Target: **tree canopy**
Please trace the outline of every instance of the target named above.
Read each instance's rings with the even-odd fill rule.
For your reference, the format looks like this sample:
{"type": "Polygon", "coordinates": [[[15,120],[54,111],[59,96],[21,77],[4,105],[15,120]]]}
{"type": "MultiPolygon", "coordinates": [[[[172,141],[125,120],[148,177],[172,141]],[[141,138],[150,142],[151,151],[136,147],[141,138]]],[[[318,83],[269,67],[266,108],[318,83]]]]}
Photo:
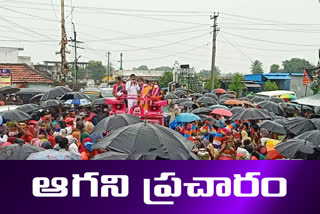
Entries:
{"type": "Polygon", "coordinates": [[[267,91],[274,91],[278,90],[278,86],[277,86],[276,82],[272,82],[269,80],[265,83],[264,88],[264,90],[267,91]]]}
{"type": "Polygon", "coordinates": [[[274,65],[271,65],[270,69],[270,73],[279,73],[283,71],[280,69],[280,65],[276,64],[272,64],[274,65]]]}
{"type": "Polygon", "coordinates": [[[173,71],[173,68],[168,66],[162,66],[158,67],[150,70],[163,71],[168,72],[169,71],[173,71]]]}
{"type": "Polygon", "coordinates": [[[237,96],[239,97],[243,91],[243,90],[245,87],[244,80],[244,76],[242,74],[238,73],[236,73],[233,77],[231,82],[228,87],[229,89],[229,90],[237,92],[237,96]]]}
{"type": "Polygon", "coordinates": [[[159,84],[161,88],[168,87],[168,84],[173,81],[173,76],[172,72],[165,72],[159,79],[159,84]]]}
{"type": "Polygon", "coordinates": [[[251,66],[251,70],[252,74],[260,74],[264,72],[263,69],[263,63],[258,60],[254,60],[256,61],[252,62],[251,66]]]}
{"type": "Polygon", "coordinates": [[[304,69],[309,68],[315,67],[310,62],[304,59],[296,58],[292,58],[292,59],[284,61],[283,62],[283,72],[286,73],[303,73],[304,69]]]}
{"type": "MultiPolygon", "coordinates": [[[[214,78],[214,88],[220,88],[221,86],[221,84],[219,80],[219,73],[215,73],[214,78]]],[[[211,91],[211,82],[210,75],[206,77],[210,77],[209,78],[205,84],[204,87],[210,91],[211,91]]]]}
{"type": "Polygon", "coordinates": [[[85,70],[89,78],[94,80],[98,82],[102,80],[104,77],[106,73],[106,68],[103,66],[101,61],[90,61],[86,69],[85,70]]]}
{"type": "Polygon", "coordinates": [[[142,65],[137,68],[134,70],[149,70],[148,66],[144,65],[142,65]]]}

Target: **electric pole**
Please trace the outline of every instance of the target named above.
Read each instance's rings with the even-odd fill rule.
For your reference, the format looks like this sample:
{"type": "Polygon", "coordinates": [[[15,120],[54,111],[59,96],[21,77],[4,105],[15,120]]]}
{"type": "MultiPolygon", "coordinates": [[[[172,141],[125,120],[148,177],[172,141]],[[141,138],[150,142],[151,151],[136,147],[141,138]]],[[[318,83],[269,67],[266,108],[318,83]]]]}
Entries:
{"type": "Polygon", "coordinates": [[[211,21],[212,19],[214,20],[213,31],[213,40],[212,55],[212,59],[211,76],[211,91],[214,90],[214,81],[215,67],[216,49],[216,45],[217,33],[219,30],[217,22],[217,18],[219,17],[219,13],[216,13],[216,11],[212,17],[211,15],[211,21]]]}
{"type": "Polygon", "coordinates": [[[75,24],[73,22],[72,24],[73,26],[74,38],[70,38],[70,40],[67,40],[74,43],[74,45],[71,45],[69,46],[74,48],[75,61],[74,59],[75,78],[75,82],[78,83],[78,65],[77,67],[78,59],[81,58],[77,56],[77,49],[85,49],[81,47],[78,47],[77,44],[80,43],[84,43],[82,42],[77,40],[77,33],[75,28],[75,24]]]}
{"type": "Polygon", "coordinates": [[[107,80],[109,84],[109,79],[111,70],[110,66],[111,68],[110,63],[110,53],[111,55],[110,50],[108,53],[107,51],[108,65],[108,69],[107,73],[108,71],[107,77],[108,75],[108,80],[107,80]]]}
{"type": "Polygon", "coordinates": [[[120,70],[123,70],[123,53],[121,53],[120,56],[120,70]]]}
{"type": "Polygon", "coordinates": [[[68,68],[66,56],[66,47],[68,40],[67,42],[67,37],[65,27],[64,9],[64,0],[61,0],[61,48],[60,52],[61,56],[61,72],[63,77],[61,83],[62,86],[65,86],[67,81],[66,79],[68,70],[68,68]]]}

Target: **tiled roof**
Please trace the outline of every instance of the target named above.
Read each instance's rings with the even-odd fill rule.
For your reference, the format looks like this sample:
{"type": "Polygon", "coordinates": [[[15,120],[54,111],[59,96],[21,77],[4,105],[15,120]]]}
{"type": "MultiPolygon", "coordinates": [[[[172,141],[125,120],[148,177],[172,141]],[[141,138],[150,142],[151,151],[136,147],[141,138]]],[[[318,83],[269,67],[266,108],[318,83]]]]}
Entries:
{"type": "Polygon", "coordinates": [[[33,69],[33,68],[26,64],[0,64],[0,68],[3,69],[10,69],[12,73],[12,83],[42,83],[53,84],[54,82],[54,80],[52,78],[48,77],[33,69]]]}

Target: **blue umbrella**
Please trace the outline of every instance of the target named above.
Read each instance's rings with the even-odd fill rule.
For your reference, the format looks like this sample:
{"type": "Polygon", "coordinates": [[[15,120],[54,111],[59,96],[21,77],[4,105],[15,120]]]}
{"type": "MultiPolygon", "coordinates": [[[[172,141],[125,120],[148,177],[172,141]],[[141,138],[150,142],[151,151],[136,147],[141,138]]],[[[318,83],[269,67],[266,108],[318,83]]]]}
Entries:
{"type": "Polygon", "coordinates": [[[72,153],[71,153],[67,151],[63,152],[59,152],[54,150],[47,150],[45,151],[31,154],[27,159],[28,160],[81,160],[81,157],[72,153]]]}
{"type": "Polygon", "coordinates": [[[209,107],[208,108],[212,110],[213,110],[218,108],[228,110],[230,109],[226,106],[222,105],[213,105],[209,107]]]}
{"type": "Polygon", "coordinates": [[[198,116],[192,113],[181,113],[183,114],[179,114],[176,118],[176,121],[181,122],[191,122],[199,120],[200,120],[202,119],[198,116]]]}

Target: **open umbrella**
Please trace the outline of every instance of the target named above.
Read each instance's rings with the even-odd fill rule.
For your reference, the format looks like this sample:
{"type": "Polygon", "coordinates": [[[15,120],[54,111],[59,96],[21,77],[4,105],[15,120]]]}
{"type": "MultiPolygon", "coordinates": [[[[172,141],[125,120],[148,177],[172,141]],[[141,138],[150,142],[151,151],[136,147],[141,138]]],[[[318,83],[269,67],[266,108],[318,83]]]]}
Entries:
{"type": "Polygon", "coordinates": [[[44,94],[41,99],[41,101],[47,101],[45,100],[55,99],[64,95],[72,91],[71,89],[61,86],[57,86],[59,87],[56,87],[50,90],[45,93],[44,94]]]}
{"type": "Polygon", "coordinates": [[[36,103],[40,102],[40,100],[43,95],[43,93],[39,94],[38,94],[34,96],[30,99],[30,103],[36,103]]]}
{"type": "Polygon", "coordinates": [[[101,133],[111,132],[115,130],[123,127],[126,126],[142,122],[139,118],[133,115],[129,114],[121,114],[117,115],[113,115],[106,118],[102,120],[95,126],[94,131],[94,132],[101,133]]]}
{"type": "Polygon", "coordinates": [[[244,111],[236,113],[230,120],[258,120],[271,119],[272,117],[270,115],[263,111],[259,109],[253,108],[248,108],[244,110],[244,111]]]}
{"type": "Polygon", "coordinates": [[[216,109],[212,111],[211,114],[214,114],[228,117],[232,117],[232,115],[233,115],[231,111],[223,109],[216,109]]]}
{"type": "Polygon", "coordinates": [[[291,139],[286,142],[278,143],[275,149],[282,155],[288,158],[304,158],[304,156],[313,154],[315,151],[315,150],[317,147],[310,142],[306,140],[298,139],[291,139]]]}
{"type": "Polygon", "coordinates": [[[251,107],[256,107],[251,101],[243,100],[242,101],[243,104],[248,106],[251,107]]]}
{"type": "Polygon", "coordinates": [[[287,130],[297,136],[308,131],[316,130],[316,128],[314,124],[313,124],[311,120],[304,118],[300,117],[296,117],[294,118],[290,118],[285,125],[287,128],[287,130]]]}
{"type": "Polygon", "coordinates": [[[202,108],[198,108],[192,111],[193,114],[209,114],[212,110],[210,108],[200,107],[202,108]]]}
{"type": "Polygon", "coordinates": [[[92,149],[106,149],[109,151],[126,154],[132,157],[132,159],[140,159],[141,157],[146,155],[150,157],[151,156],[155,158],[173,160],[193,160],[198,159],[194,153],[192,152],[195,146],[193,143],[187,140],[180,134],[166,127],[144,122],[124,127],[115,131],[93,146],[92,149]]]}
{"type": "Polygon", "coordinates": [[[79,92],[70,92],[62,96],[60,100],[65,100],[63,101],[72,100],[82,100],[80,99],[90,100],[90,97],[83,93],[79,92]]]}
{"type": "Polygon", "coordinates": [[[181,122],[191,122],[199,120],[201,120],[201,118],[199,116],[192,113],[182,113],[178,115],[175,119],[176,121],[181,122]]]}
{"type": "Polygon", "coordinates": [[[69,100],[65,101],[65,104],[75,105],[82,106],[90,106],[91,104],[91,102],[89,100],[85,99],[79,99],[81,100],[77,99],[73,99],[75,100],[69,100]]]}
{"type": "Polygon", "coordinates": [[[298,107],[297,106],[297,105],[289,103],[279,103],[279,105],[286,111],[284,112],[293,113],[299,113],[300,111],[298,107]]]}
{"type": "Polygon", "coordinates": [[[236,97],[236,96],[232,94],[224,94],[219,97],[222,98],[235,99],[236,97]]]}
{"type": "Polygon", "coordinates": [[[296,137],[296,139],[300,139],[309,141],[310,142],[314,145],[319,147],[320,149],[320,130],[312,130],[314,131],[309,131],[302,134],[296,137]]]}
{"type": "Polygon", "coordinates": [[[217,102],[214,98],[203,96],[205,97],[198,98],[196,101],[197,103],[204,104],[213,105],[217,104],[217,102]]]}
{"type": "Polygon", "coordinates": [[[106,99],[108,98],[99,98],[101,99],[97,99],[92,102],[92,105],[106,105],[106,99]]]}
{"type": "Polygon", "coordinates": [[[285,114],[284,109],[278,104],[274,102],[270,101],[264,101],[257,104],[260,108],[270,111],[271,112],[272,112],[277,115],[284,116],[285,114]]]}
{"type": "Polygon", "coordinates": [[[177,90],[179,91],[175,91],[171,93],[179,97],[184,97],[186,94],[186,92],[182,90],[177,90]]]}
{"type": "Polygon", "coordinates": [[[179,97],[173,94],[169,94],[165,96],[165,98],[166,100],[171,99],[179,99],[179,97]]]}
{"type": "Polygon", "coordinates": [[[220,125],[219,121],[208,115],[200,114],[199,116],[201,119],[201,121],[205,122],[207,121],[213,125],[214,126],[219,128],[220,126],[220,125]]]}
{"type": "Polygon", "coordinates": [[[109,151],[101,154],[95,155],[95,156],[90,159],[92,160],[133,160],[129,154],[126,154],[118,152],[109,151]]]}
{"type": "Polygon", "coordinates": [[[312,122],[319,131],[320,129],[320,119],[319,118],[317,119],[311,119],[312,122]]]}
{"type": "Polygon", "coordinates": [[[229,101],[229,98],[220,98],[222,99],[218,99],[218,104],[223,105],[225,105],[225,103],[228,99],[229,101]]]}
{"type": "Polygon", "coordinates": [[[240,106],[244,103],[243,102],[235,99],[228,99],[230,100],[226,100],[224,103],[225,105],[240,106]]]}
{"type": "Polygon", "coordinates": [[[260,96],[253,96],[251,99],[251,101],[255,103],[259,103],[267,100],[268,99],[260,96]]]}
{"type": "Polygon", "coordinates": [[[44,149],[39,147],[34,146],[27,144],[14,144],[0,148],[0,160],[26,160],[29,156],[30,154],[39,152],[44,151],[44,149]]]}
{"type": "Polygon", "coordinates": [[[269,100],[276,103],[284,103],[284,100],[279,97],[271,97],[269,100]]]}
{"type": "Polygon", "coordinates": [[[205,97],[209,97],[214,99],[217,100],[219,99],[217,95],[215,94],[209,93],[204,94],[205,97]]]}
{"type": "Polygon", "coordinates": [[[222,105],[213,105],[209,107],[208,108],[212,110],[213,110],[217,108],[228,110],[230,109],[226,106],[222,105]]]}
{"type": "Polygon", "coordinates": [[[14,121],[17,122],[27,121],[31,119],[31,116],[24,112],[19,110],[15,110],[11,111],[5,111],[0,113],[0,114],[3,118],[3,119],[14,122],[14,121]]]}
{"type": "Polygon", "coordinates": [[[282,126],[287,127],[285,126],[288,121],[288,118],[282,117],[284,118],[278,118],[274,119],[274,123],[275,122],[282,125],[282,126]]]}
{"type": "Polygon", "coordinates": [[[179,104],[181,105],[188,108],[192,108],[195,103],[191,101],[185,101],[187,102],[183,102],[179,104]]]}
{"type": "Polygon", "coordinates": [[[242,107],[234,107],[229,110],[232,112],[233,116],[234,115],[240,112],[242,112],[246,109],[242,107]]]}
{"type": "Polygon", "coordinates": [[[202,97],[204,95],[200,93],[194,93],[189,96],[191,97],[202,97]]]}
{"type": "Polygon", "coordinates": [[[273,121],[266,120],[264,121],[263,121],[257,124],[260,128],[264,128],[269,131],[275,133],[277,133],[285,135],[287,134],[287,132],[284,127],[284,126],[278,123],[273,121]]]}
{"type": "Polygon", "coordinates": [[[176,100],[175,99],[174,104],[180,104],[184,102],[191,101],[189,99],[185,98],[181,98],[176,100]]]}
{"type": "Polygon", "coordinates": [[[17,109],[16,107],[16,110],[19,110],[29,114],[31,114],[35,111],[38,111],[40,108],[40,106],[36,104],[26,104],[21,106],[20,105],[17,109]]]}
{"type": "Polygon", "coordinates": [[[0,94],[13,94],[18,92],[21,90],[18,88],[14,88],[10,86],[3,86],[5,87],[1,87],[0,90],[0,94]]]}
{"type": "Polygon", "coordinates": [[[223,89],[219,88],[217,89],[216,90],[215,88],[214,93],[219,94],[223,94],[227,92],[223,89]]]}
{"type": "Polygon", "coordinates": [[[39,152],[30,154],[27,160],[81,160],[81,156],[76,155],[67,151],[63,152],[59,152],[54,150],[47,150],[45,151],[39,152]]]}
{"type": "Polygon", "coordinates": [[[282,95],[280,98],[287,102],[290,101],[298,99],[296,97],[296,96],[289,94],[285,94],[287,95],[282,95]]]}
{"type": "Polygon", "coordinates": [[[56,107],[61,103],[57,100],[52,99],[52,100],[43,101],[40,105],[42,108],[47,108],[56,107]]]}

